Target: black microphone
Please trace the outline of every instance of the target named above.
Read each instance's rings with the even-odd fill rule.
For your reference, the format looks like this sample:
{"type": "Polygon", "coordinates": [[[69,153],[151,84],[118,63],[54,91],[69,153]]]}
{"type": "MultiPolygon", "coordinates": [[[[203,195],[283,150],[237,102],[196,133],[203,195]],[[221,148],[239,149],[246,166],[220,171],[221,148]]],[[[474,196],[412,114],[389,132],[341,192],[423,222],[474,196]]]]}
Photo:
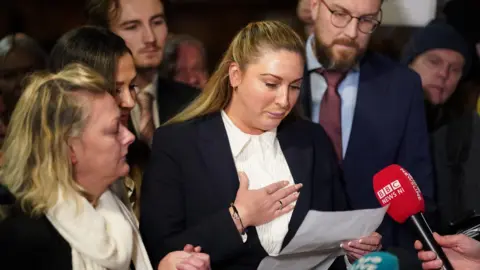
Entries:
{"type": "Polygon", "coordinates": [[[442,261],[444,265],[442,269],[447,270],[455,270],[451,264],[448,259],[443,250],[438,244],[434,238],[433,233],[424,217],[422,213],[418,213],[411,216],[410,220],[415,227],[417,232],[424,247],[424,249],[432,251],[437,254],[437,257],[442,261]]]}
{"type": "Polygon", "coordinates": [[[411,221],[415,228],[425,249],[430,250],[437,254],[437,257],[442,260],[444,267],[441,269],[448,270],[454,270],[443,250],[438,244],[434,238],[431,230],[423,215],[425,209],[425,205],[423,197],[418,186],[411,175],[404,169],[397,165],[390,165],[375,175],[373,184],[376,197],[382,206],[390,205],[387,212],[397,223],[403,223],[408,219],[411,221]]]}

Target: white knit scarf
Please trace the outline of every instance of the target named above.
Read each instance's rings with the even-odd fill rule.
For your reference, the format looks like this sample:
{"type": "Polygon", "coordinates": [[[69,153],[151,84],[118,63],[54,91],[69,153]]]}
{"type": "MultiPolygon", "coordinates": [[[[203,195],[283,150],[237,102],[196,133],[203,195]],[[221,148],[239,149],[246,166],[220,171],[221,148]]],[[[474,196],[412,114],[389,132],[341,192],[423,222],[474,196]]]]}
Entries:
{"type": "Polygon", "coordinates": [[[98,204],[95,208],[84,198],[79,195],[77,199],[81,204],[80,208],[77,207],[76,201],[72,198],[65,199],[60,191],[58,203],[45,215],[64,239],[70,244],[72,251],[72,270],[128,270],[132,260],[137,270],[152,270],[147,254],[139,233],[136,220],[132,212],[108,189],[98,200],[98,204]]]}

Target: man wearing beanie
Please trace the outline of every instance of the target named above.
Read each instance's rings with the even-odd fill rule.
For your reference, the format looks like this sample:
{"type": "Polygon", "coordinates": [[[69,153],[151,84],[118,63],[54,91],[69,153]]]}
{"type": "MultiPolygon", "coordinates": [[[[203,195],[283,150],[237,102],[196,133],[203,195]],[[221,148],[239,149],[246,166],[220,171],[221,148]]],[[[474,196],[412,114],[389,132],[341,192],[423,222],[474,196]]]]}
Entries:
{"type": "Polygon", "coordinates": [[[446,23],[440,20],[434,20],[425,27],[417,32],[406,46],[402,60],[421,76],[422,84],[426,97],[431,104],[436,105],[444,104],[448,100],[455,90],[463,74],[467,73],[470,66],[471,57],[468,46],[459,33],[452,27],[446,23]]]}
{"type": "Polygon", "coordinates": [[[415,34],[404,50],[403,61],[406,64],[420,75],[425,96],[427,120],[431,137],[431,148],[435,171],[437,189],[436,194],[437,204],[440,216],[440,221],[436,229],[445,234],[456,233],[457,228],[451,227],[449,223],[460,219],[473,210],[480,211],[480,201],[477,197],[480,193],[480,167],[477,163],[480,159],[480,119],[473,110],[461,115],[451,113],[450,108],[446,106],[458,87],[460,81],[468,72],[471,65],[472,55],[466,42],[460,34],[450,25],[440,20],[434,20],[415,34]]]}

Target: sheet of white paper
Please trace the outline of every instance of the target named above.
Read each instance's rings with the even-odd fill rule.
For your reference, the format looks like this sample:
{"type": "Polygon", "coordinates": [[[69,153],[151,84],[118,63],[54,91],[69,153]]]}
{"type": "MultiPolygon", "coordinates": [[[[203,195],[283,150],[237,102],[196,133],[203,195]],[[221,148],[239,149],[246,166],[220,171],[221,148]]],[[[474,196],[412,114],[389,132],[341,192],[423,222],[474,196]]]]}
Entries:
{"type": "Polygon", "coordinates": [[[335,258],[344,254],[339,245],[345,241],[357,239],[371,234],[378,228],[382,221],[387,210],[387,206],[382,208],[339,212],[325,212],[310,210],[304,220],[297,232],[288,245],[275,257],[266,257],[259,265],[258,270],[292,270],[290,269],[303,270],[315,269],[318,270],[327,270],[333,262],[335,258]]]}

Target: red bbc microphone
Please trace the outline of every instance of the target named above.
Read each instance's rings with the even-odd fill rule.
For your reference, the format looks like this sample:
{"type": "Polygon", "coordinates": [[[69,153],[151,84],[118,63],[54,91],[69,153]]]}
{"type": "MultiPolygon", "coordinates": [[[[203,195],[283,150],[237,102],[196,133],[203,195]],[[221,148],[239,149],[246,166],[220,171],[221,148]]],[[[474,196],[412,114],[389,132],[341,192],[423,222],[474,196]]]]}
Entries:
{"type": "Polygon", "coordinates": [[[373,184],[376,197],[382,206],[390,205],[387,212],[392,219],[399,223],[404,223],[409,219],[414,225],[424,247],[436,253],[438,258],[442,260],[445,270],[454,270],[451,264],[442,249],[434,239],[433,234],[423,215],[425,209],[425,205],[423,197],[419,188],[412,176],[404,169],[398,165],[390,165],[374,175],[373,184]]]}

